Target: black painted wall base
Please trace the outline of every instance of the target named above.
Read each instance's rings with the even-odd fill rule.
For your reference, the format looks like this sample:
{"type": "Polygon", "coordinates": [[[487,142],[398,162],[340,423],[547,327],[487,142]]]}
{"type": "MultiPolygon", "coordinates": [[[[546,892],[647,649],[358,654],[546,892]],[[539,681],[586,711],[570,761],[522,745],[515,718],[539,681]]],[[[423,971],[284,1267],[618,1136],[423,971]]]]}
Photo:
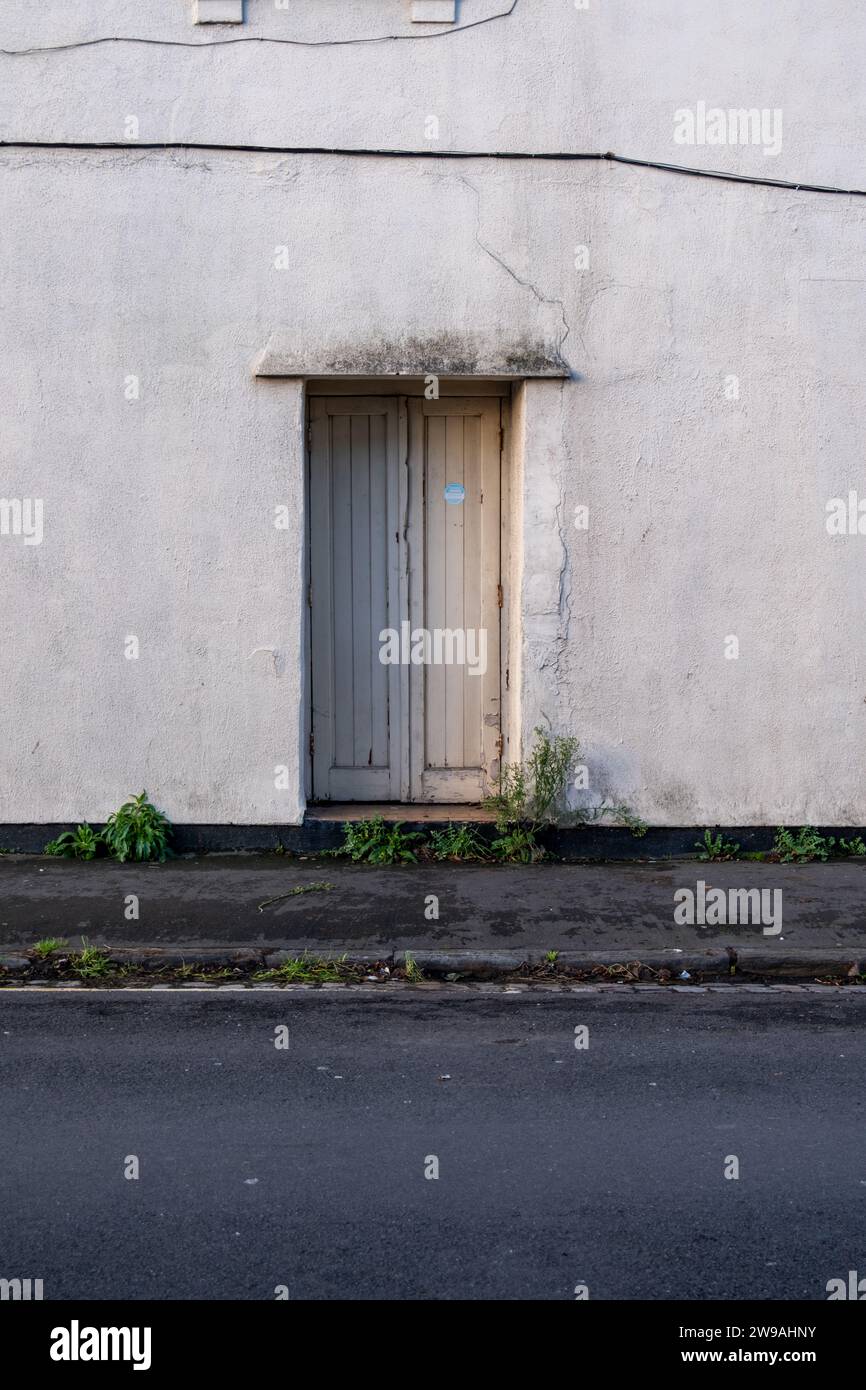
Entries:
{"type": "MultiPolygon", "coordinates": [[[[182,824],[173,826],[172,848],[176,854],[282,851],[293,854],[315,854],[338,847],[343,839],[340,822],[320,819],[320,815],[300,825],[277,826],[182,824]]],[[[628,829],[614,826],[586,826],[546,830],[539,839],[551,853],[562,860],[640,860],[692,856],[697,853],[696,844],[703,836],[704,827],[651,827],[643,837],[635,837],[628,829]]],[[[66,830],[75,829],[72,823],[46,824],[0,824],[0,851],[15,853],[40,853],[47,842],[66,830]]],[[[712,827],[712,831],[739,845],[741,852],[768,851],[775,839],[776,827],[712,827]]],[[[850,839],[858,835],[866,839],[866,827],[817,827],[825,836],[850,839]]],[[[497,834],[492,824],[466,821],[480,837],[489,840],[497,834]]],[[[403,829],[430,832],[430,823],[412,821],[409,806],[403,829]]]]}

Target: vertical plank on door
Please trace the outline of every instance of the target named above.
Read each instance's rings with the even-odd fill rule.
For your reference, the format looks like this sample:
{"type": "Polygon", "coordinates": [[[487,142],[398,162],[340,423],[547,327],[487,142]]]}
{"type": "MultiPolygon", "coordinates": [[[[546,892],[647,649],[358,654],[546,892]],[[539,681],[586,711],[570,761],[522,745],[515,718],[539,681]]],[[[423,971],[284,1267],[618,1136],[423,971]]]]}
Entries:
{"type": "MultiPolygon", "coordinates": [[[[352,565],[352,494],[351,417],[338,414],[330,419],[331,441],[331,473],[333,536],[333,604],[330,620],[332,624],[334,687],[335,702],[354,688],[354,655],[352,637],[353,586],[352,565]]],[[[354,735],[353,720],[335,708],[332,712],[334,736],[334,765],[340,767],[354,766],[354,735]]]]}
{"type": "Polygon", "coordinates": [[[371,658],[371,740],[373,765],[379,767],[388,766],[390,757],[390,739],[388,693],[388,669],[379,659],[379,634],[389,626],[389,582],[394,583],[389,574],[388,558],[393,548],[388,528],[388,499],[389,467],[380,467],[375,463],[379,459],[388,460],[387,420],[383,415],[369,415],[370,496],[370,580],[371,630],[374,646],[371,658]]]}
{"type": "Polygon", "coordinates": [[[352,624],[351,642],[353,654],[352,714],[353,718],[353,767],[372,766],[372,628],[370,532],[371,528],[370,479],[369,416],[351,416],[351,437],[352,624]]]}

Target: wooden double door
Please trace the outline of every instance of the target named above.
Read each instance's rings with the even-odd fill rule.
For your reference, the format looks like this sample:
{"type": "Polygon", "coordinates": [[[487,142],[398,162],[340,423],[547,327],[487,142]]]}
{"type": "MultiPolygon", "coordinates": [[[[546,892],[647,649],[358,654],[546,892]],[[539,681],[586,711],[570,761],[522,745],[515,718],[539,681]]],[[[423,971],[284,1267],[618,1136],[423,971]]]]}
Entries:
{"type": "Polygon", "coordinates": [[[474,803],[490,792],[492,771],[501,753],[501,481],[504,401],[497,397],[424,399],[392,396],[311,397],[309,420],[309,508],[312,791],[314,800],[474,803]]]}

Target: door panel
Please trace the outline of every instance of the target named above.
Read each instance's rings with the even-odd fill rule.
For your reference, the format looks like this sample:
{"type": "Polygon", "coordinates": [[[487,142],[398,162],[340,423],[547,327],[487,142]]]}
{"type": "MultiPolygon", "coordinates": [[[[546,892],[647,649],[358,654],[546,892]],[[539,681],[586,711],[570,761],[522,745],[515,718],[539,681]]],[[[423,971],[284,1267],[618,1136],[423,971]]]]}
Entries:
{"type": "Polygon", "coordinates": [[[489,771],[497,757],[500,726],[500,488],[501,414],[499,401],[486,398],[409,401],[409,583],[411,628],[429,633],[434,660],[410,667],[411,743],[411,797],[415,801],[477,802],[491,790],[489,771]],[[464,488],[463,500],[457,503],[445,499],[448,485],[464,488]]]}
{"type": "Polygon", "coordinates": [[[310,403],[310,508],[313,795],[316,800],[395,800],[400,798],[401,669],[381,664],[379,633],[387,627],[399,627],[399,399],[342,397],[313,399],[310,403]]]}

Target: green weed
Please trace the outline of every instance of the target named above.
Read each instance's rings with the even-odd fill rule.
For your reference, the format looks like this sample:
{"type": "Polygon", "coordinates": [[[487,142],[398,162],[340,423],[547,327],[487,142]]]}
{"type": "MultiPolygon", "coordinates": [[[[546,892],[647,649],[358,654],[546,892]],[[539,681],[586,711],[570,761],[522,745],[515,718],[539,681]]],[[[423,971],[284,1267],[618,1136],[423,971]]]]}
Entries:
{"type": "Polygon", "coordinates": [[[100,978],[111,973],[113,968],[107,952],[101,948],[90,945],[86,938],[82,938],[82,951],[71,956],[70,961],[71,969],[82,979],[100,978]]]}
{"type": "Polygon", "coordinates": [[[831,857],[866,857],[866,844],[859,835],[847,841],[843,836],[837,842],[835,837],[825,837],[812,827],[807,826],[794,831],[779,826],[771,853],[782,862],[805,863],[815,861],[825,862],[831,857]]]}
{"type": "Polygon", "coordinates": [[[348,822],[343,825],[344,843],[334,854],[350,858],[354,862],[366,862],[371,864],[390,865],[402,862],[417,862],[417,856],[412,846],[423,837],[420,832],[403,832],[402,823],[388,823],[380,816],[368,821],[348,822]]]}
{"type": "Polygon", "coordinates": [[[67,946],[66,940],[50,937],[39,940],[35,943],[32,949],[33,953],[42,959],[47,959],[55,952],[67,946]]]}
{"type": "Polygon", "coordinates": [[[433,858],[437,860],[484,860],[490,857],[490,849],[469,825],[456,826],[450,822],[446,828],[430,831],[430,845],[433,858]]]}
{"type": "Polygon", "coordinates": [[[422,982],[424,978],[423,973],[417,962],[408,950],[405,954],[405,960],[404,967],[406,980],[410,983],[416,984],[422,982]]]}
{"type": "Polygon", "coordinates": [[[308,957],[305,952],[303,956],[286,961],[276,968],[254,974],[253,979],[258,982],[303,983],[337,983],[343,978],[339,967],[345,963],[345,956],[335,960],[320,958],[308,957]]]}
{"type": "Polygon", "coordinates": [[[726,841],[721,832],[714,837],[710,830],[706,829],[702,840],[695,843],[695,848],[699,849],[698,859],[705,862],[716,862],[734,859],[738,856],[740,848],[739,844],[726,841]]]}
{"type": "Polygon", "coordinates": [[[163,863],[168,853],[168,843],[171,833],[170,822],[147,800],[147,794],[144,790],[140,795],[129,798],[121,807],[108,818],[102,837],[110,853],[121,862],[129,860],[140,861],[157,860],[163,863]]]}
{"type": "Polygon", "coordinates": [[[546,851],[537,841],[535,827],[514,825],[504,830],[491,844],[492,853],[499,861],[526,864],[537,862],[546,857],[546,851]]]}
{"type": "Polygon", "coordinates": [[[75,858],[89,861],[95,857],[102,842],[101,836],[87,822],[77,826],[75,831],[67,831],[45,845],[43,853],[49,856],[75,858]]]}

